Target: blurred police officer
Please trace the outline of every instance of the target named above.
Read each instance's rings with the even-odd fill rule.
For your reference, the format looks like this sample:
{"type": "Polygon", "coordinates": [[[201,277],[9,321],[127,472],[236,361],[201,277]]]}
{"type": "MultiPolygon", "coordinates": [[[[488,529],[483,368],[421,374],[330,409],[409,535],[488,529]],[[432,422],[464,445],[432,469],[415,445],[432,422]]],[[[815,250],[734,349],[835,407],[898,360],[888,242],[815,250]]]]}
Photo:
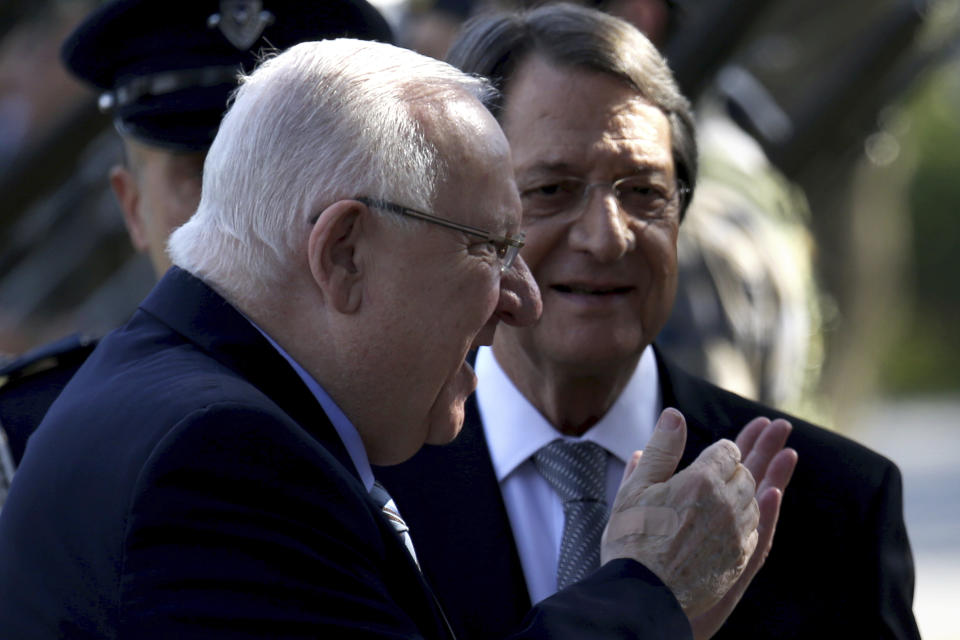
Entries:
{"type": "MultiPolygon", "coordinates": [[[[109,181],[121,207],[132,244],[139,252],[147,253],[158,278],[171,266],[165,251],[167,236],[190,217],[199,203],[202,165],[240,71],[249,72],[262,56],[305,41],[344,36],[387,42],[394,40],[390,28],[378,11],[364,0],[193,0],[117,0],[105,3],[84,20],[64,42],[61,52],[63,63],[73,74],[102,92],[98,105],[113,115],[114,124],[124,143],[124,164],[110,168],[109,181]]],[[[0,491],[23,453],[28,436],[40,421],[53,400],[93,348],[95,341],[79,336],[72,336],[27,354],[0,369],[0,452],[8,445],[11,464],[0,467],[0,491]]]]}

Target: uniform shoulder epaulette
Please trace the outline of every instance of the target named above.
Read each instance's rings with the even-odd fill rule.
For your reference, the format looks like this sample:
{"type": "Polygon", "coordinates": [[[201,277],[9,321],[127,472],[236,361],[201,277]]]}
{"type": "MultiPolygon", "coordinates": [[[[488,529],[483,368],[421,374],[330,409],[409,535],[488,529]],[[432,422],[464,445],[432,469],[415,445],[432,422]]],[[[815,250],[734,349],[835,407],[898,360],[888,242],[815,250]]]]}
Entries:
{"type": "Polygon", "coordinates": [[[84,361],[96,345],[97,341],[94,337],[81,334],[74,334],[64,338],[36,348],[16,358],[0,367],[0,391],[8,384],[63,366],[74,366],[84,361]]]}
{"type": "Polygon", "coordinates": [[[19,465],[25,450],[27,440],[40,423],[50,406],[96,346],[97,340],[85,335],[75,334],[39,347],[0,367],[0,428],[4,433],[7,447],[4,452],[0,452],[0,465],[9,480],[15,467],[19,465]]]}

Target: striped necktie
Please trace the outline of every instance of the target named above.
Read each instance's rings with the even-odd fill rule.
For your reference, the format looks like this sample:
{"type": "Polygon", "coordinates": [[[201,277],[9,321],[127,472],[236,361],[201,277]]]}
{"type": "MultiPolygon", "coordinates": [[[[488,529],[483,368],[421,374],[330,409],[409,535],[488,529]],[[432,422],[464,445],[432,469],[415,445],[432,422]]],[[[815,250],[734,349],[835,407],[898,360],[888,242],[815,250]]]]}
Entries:
{"type": "Polygon", "coordinates": [[[409,528],[401,516],[394,501],[385,488],[379,482],[375,482],[370,492],[371,497],[380,507],[384,515],[398,534],[407,550],[419,569],[419,564],[409,531],[409,528]]]}
{"type": "Polygon", "coordinates": [[[605,484],[607,453],[602,447],[590,441],[574,442],[556,440],[537,451],[533,457],[535,466],[560,497],[564,512],[564,524],[557,570],[557,588],[561,589],[581,579],[599,566],[601,537],[608,517],[608,508],[605,496],[605,484]]]}

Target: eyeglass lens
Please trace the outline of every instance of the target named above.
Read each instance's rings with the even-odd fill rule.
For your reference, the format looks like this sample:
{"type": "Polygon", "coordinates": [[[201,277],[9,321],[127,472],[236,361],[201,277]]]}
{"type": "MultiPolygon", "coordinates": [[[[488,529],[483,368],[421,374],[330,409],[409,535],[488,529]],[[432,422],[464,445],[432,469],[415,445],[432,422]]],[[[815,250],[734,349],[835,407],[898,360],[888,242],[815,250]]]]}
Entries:
{"type": "Polygon", "coordinates": [[[611,183],[591,183],[575,178],[564,178],[524,191],[522,195],[525,216],[536,218],[550,216],[558,214],[579,212],[589,198],[590,190],[594,188],[610,188],[619,201],[623,210],[631,216],[643,219],[658,218],[664,214],[673,200],[676,192],[671,193],[659,186],[652,184],[649,179],[643,176],[630,176],[611,183]]]}

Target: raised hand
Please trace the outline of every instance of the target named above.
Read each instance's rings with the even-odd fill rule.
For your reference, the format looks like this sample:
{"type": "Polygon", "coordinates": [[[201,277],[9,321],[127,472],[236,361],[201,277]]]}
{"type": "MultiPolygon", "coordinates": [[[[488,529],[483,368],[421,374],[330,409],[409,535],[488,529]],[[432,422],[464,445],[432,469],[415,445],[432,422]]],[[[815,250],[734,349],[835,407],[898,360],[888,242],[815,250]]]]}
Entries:
{"type": "Polygon", "coordinates": [[[695,638],[702,640],[714,635],[731,613],[754,577],[763,564],[771,548],[783,492],[789,482],[797,463],[798,458],[795,450],[783,447],[793,427],[784,419],[771,420],[759,417],[747,424],[738,436],[736,442],[741,451],[745,465],[757,482],[756,497],[760,512],[757,545],[742,575],[718,603],[703,613],[691,619],[695,638]]]}
{"type": "MultiPolygon", "coordinates": [[[[743,574],[758,544],[759,507],[754,497],[756,487],[752,475],[740,461],[740,449],[732,442],[723,439],[706,448],[689,467],[675,474],[686,441],[686,423],[681,413],[674,409],[666,409],[661,415],[656,428],[642,456],[635,455],[626,469],[601,545],[601,563],[620,557],[634,558],[655,573],[672,591],[691,621],[715,607],[743,574]]],[[[758,448],[757,463],[762,463],[758,448]]]]}

